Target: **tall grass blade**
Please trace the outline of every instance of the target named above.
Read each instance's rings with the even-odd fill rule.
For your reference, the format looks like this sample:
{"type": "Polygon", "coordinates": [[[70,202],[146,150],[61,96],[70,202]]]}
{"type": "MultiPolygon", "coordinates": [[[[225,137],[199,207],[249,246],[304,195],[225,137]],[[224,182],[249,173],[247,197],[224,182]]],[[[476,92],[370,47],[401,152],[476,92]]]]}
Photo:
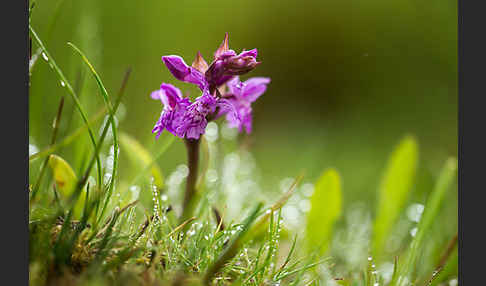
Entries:
{"type": "Polygon", "coordinates": [[[425,238],[431,227],[438,218],[438,214],[446,192],[450,187],[457,175],[457,159],[453,158],[449,158],[442,169],[435,186],[426,204],[423,215],[418,225],[417,233],[411,243],[406,262],[403,264],[403,268],[399,269],[398,281],[392,281],[392,285],[403,285],[402,281],[407,280],[406,278],[410,278],[415,266],[419,252],[423,247],[425,238]]]}
{"type": "MultiPolygon", "coordinates": [[[[87,115],[71,85],[64,75],[63,73],[47,50],[43,43],[38,36],[33,28],[29,23],[29,31],[33,38],[42,50],[42,56],[46,59],[48,63],[53,69],[56,73],[60,81],[63,83],[69,94],[72,98],[84,122],[88,129],[89,136],[95,150],[97,146],[95,137],[94,133],[89,123],[87,115]]],[[[101,184],[102,176],[101,163],[100,159],[98,155],[96,155],[96,163],[98,171],[98,182],[100,186],[101,184]]]]}
{"type": "MultiPolygon", "coordinates": [[[[52,137],[51,139],[50,146],[54,145],[56,141],[60,122],[64,105],[64,97],[62,97],[59,105],[57,114],[54,120],[52,137]]],[[[42,164],[40,173],[36,182],[33,189],[30,201],[34,201],[38,190],[41,184],[46,168],[48,162],[48,158],[46,158],[42,164]]]]}
{"type": "MultiPolygon", "coordinates": [[[[94,77],[99,87],[105,103],[108,109],[109,115],[109,121],[111,125],[111,129],[113,134],[113,148],[114,152],[113,167],[111,177],[107,194],[104,205],[101,210],[101,216],[103,216],[105,210],[109,199],[113,191],[116,174],[118,167],[118,152],[119,148],[118,143],[117,127],[114,119],[115,113],[114,109],[112,105],[107,91],[98,74],[85,55],[72,43],[67,43],[74,51],[80,55],[85,64],[86,64],[94,77]]],[[[103,142],[102,140],[99,144],[101,145],[103,142]]]]}

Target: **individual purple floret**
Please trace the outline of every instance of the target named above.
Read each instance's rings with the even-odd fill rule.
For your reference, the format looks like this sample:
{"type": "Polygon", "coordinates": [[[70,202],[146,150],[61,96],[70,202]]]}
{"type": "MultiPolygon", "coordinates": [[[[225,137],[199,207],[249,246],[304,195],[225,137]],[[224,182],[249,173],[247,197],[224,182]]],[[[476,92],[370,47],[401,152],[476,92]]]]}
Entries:
{"type": "Polygon", "coordinates": [[[236,112],[237,116],[235,116],[231,113],[226,113],[226,117],[229,127],[237,127],[241,133],[244,127],[247,133],[251,133],[252,129],[252,111],[251,104],[266,91],[267,85],[270,81],[270,78],[260,77],[251,78],[241,83],[239,77],[235,76],[233,79],[227,82],[228,92],[223,95],[223,98],[227,99],[233,106],[236,112]]]}
{"type": "Polygon", "coordinates": [[[154,129],[153,127],[152,133],[157,133],[156,138],[158,138],[163,130],[166,129],[173,134],[177,136],[182,137],[177,131],[178,127],[181,125],[183,116],[186,112],[187,107],[191,104],[188,98],[183,98],[180,90],[172,85],[164,83],[160,85],[160,89],[155,91],[151,93],[151,98],[155,99],[160,100],[164,106],[159,119],[156,123],[154,129]]]}

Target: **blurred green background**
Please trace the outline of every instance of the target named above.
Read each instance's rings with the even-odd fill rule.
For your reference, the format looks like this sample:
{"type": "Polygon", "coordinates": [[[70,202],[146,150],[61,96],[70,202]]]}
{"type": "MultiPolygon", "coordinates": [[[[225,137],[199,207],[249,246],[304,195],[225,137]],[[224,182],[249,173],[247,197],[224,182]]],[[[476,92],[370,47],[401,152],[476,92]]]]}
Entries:
{"type": "MultiPolygon", "coordinates": [[[[103,106],[101,98],[93,80],[80,60],[65,43],[72,42],[82,49],[98,71],[112,95],[116,94],[128,65],[133,69],[123,102],[119,128],[132,135],[155,153],[158,147],[151,130],[161,111],[160,103],[149,98],[149,94],[163,82],[173,83],[195,96],[198,90],[192,85],[176,82],[160,61],[161,55],[178,54],[190,64],[199,49],[208,62],[228,31],[230,36],[230,47],[238,52],[243,49],[258,48],[261,64],[248,76],[269,76],[272,80],[267,91],[254,105],[254,133],[238,138],[252,152],[261,177],[262,189],[269,192],[278,191],[281,179],[305,173],[305,182],[314,182],[325,167],[336,167],[342,176],[345,209],[358,201],[370,206],[375,205],[377,188],[387,159],[393,148],[405,134],[413,134],[419,142],[420,159],[417,180],[410,202],[424,202],[442,165],[448,156],[457,156],[457,2],[432,0],[364,1],[351,0],[337,1],[255,1],[155,1],[37,0],[31,23],[73,86],[83,86],[80,93],[81,101],[91,115],[103,106]]],[[[29,101],[29,131],[31,140],[40,150],[48,146],[54,117],[63,89],[45,61],[32,71],[29,101]]],[[[183,142],[176,141],[158,162],[163,172],[168,173],[186,160],[183,142]]],[[[450,192],[444,216],[451,224],[441,226],[453,234],[457,226],[457,192],[450,192]]],[[[60,139],[69,133],[66,129],[82,124],[68,97],[64,116],[72,119],[61,123],[60,139]]],[[[65,147],[63,155],[79,169],[82,164],[76,154],[65,147]]],[[[86,134],[77,144],[78,150],[91,148],[86,134]]],[[[121,176],[127,172],[122,163],[121,176]]],[[[229,144],[228,153],[235,146],[229,144]]]]}

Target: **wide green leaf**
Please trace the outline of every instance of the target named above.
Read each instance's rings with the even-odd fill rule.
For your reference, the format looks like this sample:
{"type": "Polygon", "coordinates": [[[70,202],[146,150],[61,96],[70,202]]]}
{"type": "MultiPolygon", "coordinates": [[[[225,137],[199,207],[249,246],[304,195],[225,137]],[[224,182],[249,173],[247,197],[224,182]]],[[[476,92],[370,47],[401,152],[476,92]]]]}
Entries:
{"type": "Polygon", "coordinates": [[[315,190],[311,199],[311,207],[307,219],[307,234],[309,245],[309,249],[313,250],[317,247],[323,254],[328,248],[332,233],[332,229],[334,224],[341,214],[342,204],[341,181],[339,173],[334,169],[330,168],[330,169],[325,170],[315,185],[315,190]]]}
{"type": "Polygon", "coordinates": [[[378,196],[377,215],[374,224],[373,252],[377,256],[379,256],[394,225],[399,215],[402,211],[408,198],[414,182],[418,159],[418,144],[413,136],[407,136],[402,139],[389,158],[381,183],[378,190],[378,196]]]}

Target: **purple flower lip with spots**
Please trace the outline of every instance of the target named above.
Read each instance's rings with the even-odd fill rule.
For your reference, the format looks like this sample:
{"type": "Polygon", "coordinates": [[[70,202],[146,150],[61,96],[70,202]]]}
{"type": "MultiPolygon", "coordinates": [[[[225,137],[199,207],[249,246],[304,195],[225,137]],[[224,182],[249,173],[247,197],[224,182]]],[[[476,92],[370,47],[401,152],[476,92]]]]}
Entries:
{"type": "Polygon", "coordinates": [[[164,106],[160,117],[152,131],[158,138],[164,129],[176,136],[189,139],[198,139],[204,132],[208,122],[224,115],[230,127],[238,127],[240,133],[244,128],[248,134],[252,129],[252,112],[251,105],[257,98],[263,94],[270,79],[261,77],[251,78],[242,83],[237,76],[245,74],[254,69],[260,62],[256,62],[257,50],[243,51],[239,54],[229,49],[228,40],[228,33],[226,33],[224,40],[214,54],[214,59],[209,66],[200,53],[198,52],[196,57],[191,66],[187,65],[182,58],[176,55],[163,56],[162,61],[174,77],[181,81],[197,85],[203,94],[191,102],[188,98],[184,98],[180,90],[171,84],[163,83],[158,90],[151,93],[152,98],[161,101],[164,106]],[[229,92],[224,92],[226,86],[229,92]]]}

